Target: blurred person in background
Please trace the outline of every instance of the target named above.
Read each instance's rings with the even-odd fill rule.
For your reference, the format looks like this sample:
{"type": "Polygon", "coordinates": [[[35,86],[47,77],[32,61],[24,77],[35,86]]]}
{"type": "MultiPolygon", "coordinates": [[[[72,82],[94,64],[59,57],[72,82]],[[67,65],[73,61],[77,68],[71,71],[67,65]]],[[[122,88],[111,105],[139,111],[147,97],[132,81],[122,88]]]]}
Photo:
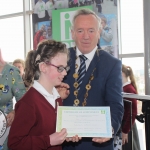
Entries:
{"type": "Polygon", "coordinates": [[[47,34],[46,39],[52,39],[52,29],[50,25],[47,29],[47,34]]]}
{"type": "Polygon", "coordinates": [[[112,42],[113,36],[112,30],[107,24],[107,19],[102,17],[101,18],[102,29],[100,39],[100,44],[101,46],[112,45],[111,40],[112,42]]]}
{"type": "MultiPolygon", "coordinates": [[[[130,114],[130,110],[125,104],[124,107],[124,114],[122,126],[122,142],[123,146],[122,149],[125,150],[129,150],[131,146],[131,128],[130,114]]],[[[122,73],[123,87],[123,91],[127,93],[132,93],[137,94],[137,88],[135,80],[135,76],[134,75],[131,67],[129,66],[122,65],[122,73]]],[[[136,115],[137,117],[137,99],[126,98],[124,99],[128,100],[132,102],[132,129],[133,139],[132,137],[133,143],[133,150],[140,150],[140,147],[138,134],[136,125],[135,120],[136,115]]]]}
{"type": "Polygon", "coordinates": [[[54,0],[50,0],[46,2],[46,9],[51,20],[52,16],[52,10],[56,9],[55,8],[55,4],[54,0]]]}
{"type": "Polygon", "coordinates": [[[44,31],[46,31],[45,26],[46,25],[42,25],[40,29],[40,30],[37,31],[34,36],[34,42],[33,40],[34,44],[34,50],[38,49],[37,48],[37,44],[38,45],[40,41],[40,37],[42,36],[44,31]]]}
{"type": "MultiPolygon", "coordinates": [[[[5,61],[3,59],[2,54],[0,49],[0,108],[6,116],[7,120],[7,127],[10,127],[14,119],[15,115],[15,111],[13,109],[13,98],[14,96],[17,102],[22,96],[23,96],[26,91],[23,81],[19,73],[19,72],[18,68],[14,67],[14,66],[9,64],[5,61]]],[[[1,149],[4,150],[8,150],[7,143],[7,138],[6,140],[2,146],[1,149]]]]}
{"type": "Polygon", "coordinates": [[[38,18],[44,18],[45,16],[45,2],[43,0],[39,0],[35,5],[34,9],[34,13],[38,15],[38,18]]]}
{"type": "MultiPolygon", "coordinates": [[[[115,138],[115,150],[118,150],[119,148],[123,150],[130,150],[133,142],[133,150],[140,150],[140,147],[138,134],[136,125],[135,121],[137,114],[137,99],[133,98],[126,98],[124,99],[132,102],[132,129],[131,128],[131,115],[130,111],[131,111],[129,106],[125,101],[124,104],[124,114],[122,124],[121,132],[121,136],[119,138],[119,136],[115,138]],[[132,135],[133,133],[133,137],[132,139],[132,135]],[[132,130],[132,132],[130,131],[132,130]]],[[[122,64],[122,78],[123,88],[123,92],[128,93],[138,94],[137,89],[137,88],[134,75],[131,67],[126,65],[122,64]]]]}
{"type": "Polygon", "coordinates": [[[47,33],[48,32],[44,31],[42,36],[40,38],[40,42],[44,40],[45,38],[46,40],[47,33]]]}
{"type": "Polygon", "coordinates": [[[24,60],[20,59],[16,59],[13,61],[13,65],[19,69],[20,70],[20,74],[22,77],[23,79],[24,74],[25,64],[24,60]]]}

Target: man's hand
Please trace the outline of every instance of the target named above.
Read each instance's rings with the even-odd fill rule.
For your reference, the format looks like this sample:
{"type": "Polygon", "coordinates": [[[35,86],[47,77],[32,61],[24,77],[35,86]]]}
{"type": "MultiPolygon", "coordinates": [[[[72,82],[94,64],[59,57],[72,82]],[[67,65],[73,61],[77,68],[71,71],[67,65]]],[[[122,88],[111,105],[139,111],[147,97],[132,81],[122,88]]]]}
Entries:
{"type": "Polygon", "coordinates": [[[96,137],[91,140],[94,142],[96,142],[101,144],[110,140],[110,138],[97,137],[96,137]]]}
{"type": "Polygon", "coordinates": [[[126,134],[122,132],[122,145],[125,145],[123,144],[128,143],[128,134],[126,134]]]}
{"type": "Polygon", "coordinates": [[[66,99],[70,93],[69,88],[70,88],[68,84],[64,83],[60,83],[62,84],[56,87],[56,88],[59,94],[62,99],[66,99]]]}
{"type": "Polygon", "coordinates": [[[15,111],[14,110],[12,111],[6,116],[7,120],[7,127],[11,126],[12,123],[14,119],[15,115],[15,111]]]}

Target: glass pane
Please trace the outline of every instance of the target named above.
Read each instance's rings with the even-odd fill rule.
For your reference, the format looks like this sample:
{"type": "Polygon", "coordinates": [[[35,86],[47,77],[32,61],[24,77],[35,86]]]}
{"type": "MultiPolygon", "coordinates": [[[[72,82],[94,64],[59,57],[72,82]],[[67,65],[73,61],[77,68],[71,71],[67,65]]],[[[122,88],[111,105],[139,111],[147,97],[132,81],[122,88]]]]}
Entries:
{"type": "Polygon", "coordinates": [[[138,93],[141,94],[145,94],[145,87],[144,72],[144,58],[142,57],[139,57],[135,58],[124,58],[122,59],[122,63],[127,66],[130,66],[132,68],[135,78],[138,90],[138,93]]]}
{"type": "Polygon", "coordinates": [[[12,62],[14,59],[19,58],[24,59],[24,39],[23,20],[23,16],[18,16],[20,17],[16,17],[5,19],[1,19],[0,22],[0,27],[1,25],[0,32],[0,47],[2,51],[2,54],[5,61],[12,62]]]}
{"type": "Polygon", "coordinates": [[[122,50],[122,54],[131,53],[143,53],[144,51],[144,39],[143,22],[143,0],[124,0],[120,0],[121,8],[121,34],[122,50]],[[135,6],[134,8],[132,7],[135,6]]]}
{"type": "Polygon", "coordinates": [[[0,0],[0,16],[3,15],[15,13],[24,11],[23,10],[23,0],[14,0],[16,1],[12,0],[0,0]]]}

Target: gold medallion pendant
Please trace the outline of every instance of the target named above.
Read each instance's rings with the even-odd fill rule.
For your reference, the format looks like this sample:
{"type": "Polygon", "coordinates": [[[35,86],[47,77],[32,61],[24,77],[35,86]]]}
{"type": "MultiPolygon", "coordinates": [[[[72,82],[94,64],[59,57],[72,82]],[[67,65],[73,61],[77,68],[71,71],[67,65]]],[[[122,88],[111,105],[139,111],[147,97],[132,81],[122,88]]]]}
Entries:
{"type": "Polygon", "coordinates": [[[77,107],[78,106],[80,102],[77,98],[76,100],[75,98],[74,103],[77,107]]]}
{"type": "Polygon", "coordinates": [[[86,106],[87,103],[85,99],[84,102],[83,101],[82,106],[86,106]]]}
{"type": "Polygon", "coordinates": [[[76,80],[78,78],[78,74],[76,73],[74,73],[73,76],[76,80]]]}
{"type": "Polygon", "coordinates": [[[75,88],[78,88],[79,85],[78,82],[75,82],[74,85],[75,88]]]}
{"type": "Polygon", "coordinates": [[[89,84],[87,84],[86,87],[87,90],[90,90],[91,89],[91,85],[89,84]]]}
{"type": "Polygon", "coordinates": [[[74,95],[77,96],[78,94],[78,90],[76,90],[75,92],[74,90],[74,95]]]}
{"type": "Polygon", "coordinates": [[[94,78],[93,74],[92,76],[91,74],[90,80],[92,81],[94,78]]]}

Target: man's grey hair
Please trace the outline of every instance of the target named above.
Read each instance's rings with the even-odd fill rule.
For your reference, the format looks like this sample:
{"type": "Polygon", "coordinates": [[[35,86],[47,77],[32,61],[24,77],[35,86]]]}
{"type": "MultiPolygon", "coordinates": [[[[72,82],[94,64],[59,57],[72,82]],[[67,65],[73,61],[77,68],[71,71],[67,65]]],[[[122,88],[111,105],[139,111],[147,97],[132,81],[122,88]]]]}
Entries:
{"type": "Polygon", "coordinates": [[[96,14],[96,13],[89,9],[86,9],[85,8],[77,10],[73,18],[72,25],[72,30],[74,28],[74,24],[77,17],[81,15],[94,15],[96,18],[98,22],[98,26],[100,30],[101,28],[101,20],[96,14]]]}

